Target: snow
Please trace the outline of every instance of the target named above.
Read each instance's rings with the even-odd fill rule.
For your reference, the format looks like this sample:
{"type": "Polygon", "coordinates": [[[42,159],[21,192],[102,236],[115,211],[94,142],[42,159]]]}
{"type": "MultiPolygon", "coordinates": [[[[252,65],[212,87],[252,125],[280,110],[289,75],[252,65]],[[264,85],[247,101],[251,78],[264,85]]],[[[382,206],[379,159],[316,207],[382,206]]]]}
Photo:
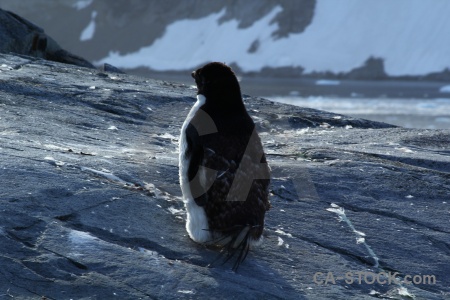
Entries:
{"type": "Polygon", "coordinates": [[[168,210],[171,214],[176,215],[183,214],[184,212],[184,210],[182,209],[178,209],[172,206],[171,205],[168,209],[168,210]]]}
{"type": "Polygon", "coordinates": [[[284,240],[280,237],[278,237],[278,244],[276,245],[281,246],[284,244],[284,240]]]}
{"type": "Polygon", "coordinates": [[[442,93],[450,93],[450,85],[446,85],[446,86],[441,87],[439,91],[442,93]]]}
{"type": "Polygon", "coordinates": [[[252,43],[256,38],[263,42],[271,42],[271,33],[277,29],[277,25],[269,23],[277,13],[281,11],[281,7],[277,6],[267,15],[246,29],[239,29],[237,20],[232,20],[219,24],[218,20],[225,14],[225,8],[219,12],[197,20],[185,20],[177,21],[167,27],[165,36],[156,40],[151,46],[141,48],[138,52],[122,55],[112,51],[106,59],[95,63],[100,64],[110,62],[119,67],[130,68],[138,67],[143,65],[159,71],[170,70],[190,69],[200,65],[207,61],[215,60],[230,63],[243,56],[249,61],[242,60],[239,65],[246,70],[250,70],[257,64],[260,57],[246,53],[252,43]],[[228,46],[233,39],[238,41],[233,43],[233,47],[228,46]],[[244,43],[241,41],[249,41],[244,43]]]}
{"type": "Polygon", "coordinates": [[[91,40],[93,37],[95,32],[96,22],[95,24],[95,19],[97,15],[97,11],[93,11],[91,15],[91,20],[89,24],[87,26],[81,33],[80,37],[80,41],[84,41],[91,40]]]}
{"type": "Polygon", "coordinates": [[[282,235],[292,238],[293,237],[292,234],[284,232],[283,230],[279,229],[278,228],[275,232],[282,235]]]}
{"type": "Polygon", "coordinates": [[[176,292],[183,294],[187,294],[192,295],[196,294],[195,290],[179,290],[176,292]]]}
{"type": "Polygon", "coordinates": [[[92,4],[93,2],[93,0],[80,0],[73,4],[73,5],[77,10],[81,10],[86,8],[92,4]]]}
{"type": "Polygon", "coordinates": [[[160,71],[192,69],[209,61],[220,61],[228,63],[235,63],[244,71],[258,71],[265,67],[302,66],[307,74],[314,71],[347,72],[354,68],[362,66],[369,57],[384,58],[386,74],[397,76],[402,75],[421,75],[433,72],[438,72],[450,66],[450,44],[445,37],[450,35],[450,19],[446,12],[450,11],[450,1],[438,0],[432,2],[417,0],[348,0],[336,2],[335,0],[318,0],[313,20],[303,33],[289,35],[284,38],[275,39],[272,35],[278,28],[278,24],[271,21],[283,9],[278,5],[248,28],[239,28],[236,19],[220,23],[220,19],[225,13],[225,9],[200,19],[189,19],[176,21],[167,27],[164,35],[149,45],[133,53],[121,55],[116,51],[111,51],[108,56],[96,63],[108,62],[122,68],[132,68],[144,66],[160,71]],[[249,53],[248,49],[257,39],[259,46],[254,53],[249,53]]]}

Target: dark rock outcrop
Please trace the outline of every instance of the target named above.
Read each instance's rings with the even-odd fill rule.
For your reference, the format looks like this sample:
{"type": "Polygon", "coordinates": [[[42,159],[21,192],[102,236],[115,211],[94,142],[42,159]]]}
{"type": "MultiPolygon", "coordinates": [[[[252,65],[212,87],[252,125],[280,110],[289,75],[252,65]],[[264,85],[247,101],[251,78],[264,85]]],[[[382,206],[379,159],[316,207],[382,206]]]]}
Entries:
{"type": "Polygon", "coordinates": [[[50,37],[42,29],[14,13],[0,9],[0,53],[13,53],[31,56],[45,59],[53,61],[91,68],[95,68],[90,62],[63,49],[50,37]]]}
{"type": "Polygon", "coordinates": [[[356,68],[345,74],[342,74],[342,77],[348,79],[374,80],[385,80],[389,78],[385,71],[384,66],[384,62],[382,58],[378,58],[370,57],[366,61],[362,67],[356,68]]]}
{"type": "Polygon", "coordinates": [[[89,69],[42,60],[0,54],[0,296],[21,299],[190,299],[194,298],[297,299],[444,299],[449,297],[450,233],[449,211],[450,135],[449,130],[411,130],[320,111],[273,103],[264,99],[245,97],[246,104],[259,129],[272,170],[271,193],[272,208],[267,215],[266,238],[262,246],[252,251],[237,273],[232,273],[230,264],[205,267],[217,257],[217,251],[192,243],[185,231],[185,215],[178,182],[177,139],[181,125],[194,101],[195,91],[187,86],[114,73],[94,72],[89,69]]]}

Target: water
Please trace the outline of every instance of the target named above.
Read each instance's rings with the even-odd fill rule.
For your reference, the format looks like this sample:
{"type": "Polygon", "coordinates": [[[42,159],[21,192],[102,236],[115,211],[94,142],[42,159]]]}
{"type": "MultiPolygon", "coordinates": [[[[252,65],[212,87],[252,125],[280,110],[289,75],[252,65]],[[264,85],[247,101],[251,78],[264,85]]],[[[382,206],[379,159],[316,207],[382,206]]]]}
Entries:
{"type": "MultiPolygon", "coordinates": [[[[446,82],[394,80],[332,80],[304,78],[262,77],[238,76],[243,94],[265,98],[273,101],[322,110],[371,120],[384,122],[408,128],[435,129],[450,129],[450,86],[446,82]]],[[[142,71],[135,74],[152,78],[183,83],[189,85],[195,85],[189,72],[175,73],[147,73],[142,71]]]]}
{"type": "Polygon", "coordinates": [[[384,122],[408,128],[441,129],[450,129],[450,98],[422,99],[379,98],[350,98],[316,96],[302,97],[293,95],[291,96],[274,96],[266,97],[273,101],[322,110],[347,115],[354,117],[384,122]]]}

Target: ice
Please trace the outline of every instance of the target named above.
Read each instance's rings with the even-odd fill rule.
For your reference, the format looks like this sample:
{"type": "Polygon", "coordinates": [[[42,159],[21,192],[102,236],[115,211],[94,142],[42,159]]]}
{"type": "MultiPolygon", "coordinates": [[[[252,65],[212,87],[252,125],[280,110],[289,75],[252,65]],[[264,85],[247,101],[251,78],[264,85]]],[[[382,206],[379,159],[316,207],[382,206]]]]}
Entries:
{"type": "Polygon", "coordinates": [[[314,83],[317,85],[340,85],[340,81],[336,80],[318,80],[314,83]]]}

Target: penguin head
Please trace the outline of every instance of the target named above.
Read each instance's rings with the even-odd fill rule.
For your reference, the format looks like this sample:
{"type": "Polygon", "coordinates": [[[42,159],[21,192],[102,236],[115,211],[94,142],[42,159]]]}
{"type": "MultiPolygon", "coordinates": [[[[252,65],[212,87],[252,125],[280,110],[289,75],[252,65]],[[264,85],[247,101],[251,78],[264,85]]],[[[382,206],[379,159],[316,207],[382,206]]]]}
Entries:
{"type": "Polygon", "coordinates": [[[212,62],[192,72],[191,76],[194,78],[198,89],[197,94],[204,95],[207,101],[214,101],[216,105],[217,105],[224,109],[228,106],[233,106],[238,103],[242,103],[242,98],[239,83],[234,72],[230,67],[223,63],[217,62],[212,62]]]}

